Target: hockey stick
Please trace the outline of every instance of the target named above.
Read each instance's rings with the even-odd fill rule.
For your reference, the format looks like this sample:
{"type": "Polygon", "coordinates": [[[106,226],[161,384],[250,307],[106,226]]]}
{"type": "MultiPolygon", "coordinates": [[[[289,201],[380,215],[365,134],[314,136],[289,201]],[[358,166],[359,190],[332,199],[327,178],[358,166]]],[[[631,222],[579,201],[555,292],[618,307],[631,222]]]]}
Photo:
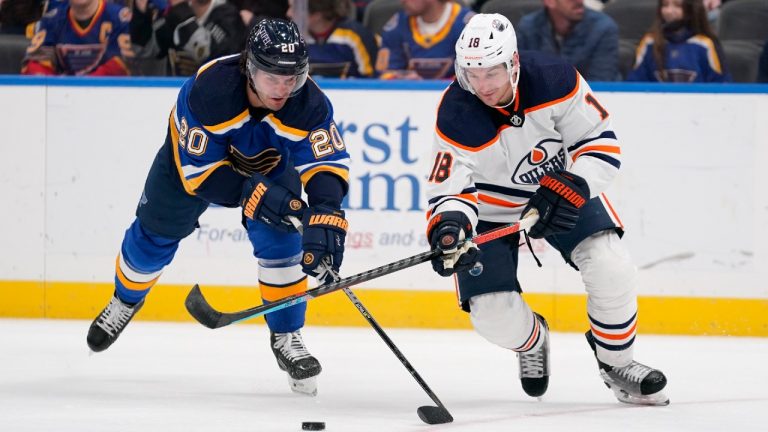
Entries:
{"type": "MultiPolygon", "coordinates": [[[[332,282],[309,290],[304,293],[289,296],[277,301],[235,312],[221,312],[213,308],[207,301],[203,295],[198,284],[194,284],[185,301],[185,305],[190,315],[203,325],[212,329],[220,328],[238,322],[254,318],[301,303],[320,296],[352,286],[426,262],[440,255],[441,251],[436,249],[428,251],[332,282]]],[[[471,239],[475,244],[481,244],[528,229],[538,220],[538,215],[531,215],[515,223],[503,226],[476,236],[471,239]]]]}
{"type": "MultiPolygon", "coordinates": [[[[361,314],[372,327],[411,375],[437,406],[420,406],[417,410],[417,414],[421,420],[428,424],[441,424],[453,422],[453,417],[408,360],[391,339],[349,287],[345,287],[341,289],[361,314]]],[[[334,281],[338,281],[342,278],[332,268],[329,261],[323,261],[321,265],[325,268],[326,272],[332,275],[334,281]]],[[[289,217],[290,222],[294,225],[299,232],[303,234],[303,228],[300,221],[294,217],[289,217]]]]}

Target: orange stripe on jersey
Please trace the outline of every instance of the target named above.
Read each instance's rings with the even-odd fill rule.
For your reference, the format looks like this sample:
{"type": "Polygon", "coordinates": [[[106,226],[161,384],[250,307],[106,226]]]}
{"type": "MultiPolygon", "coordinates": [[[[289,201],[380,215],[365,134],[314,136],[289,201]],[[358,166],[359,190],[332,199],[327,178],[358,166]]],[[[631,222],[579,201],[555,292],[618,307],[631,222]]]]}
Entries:
{"type": "Polygon", "coordinates": [[[608,153],[621,154],[620,147],[616,146],[600,145],[594,146],[588,146],[581,149],[572,155],[572,159],[574,160],[578,157],[585,152],[592,151],[598,151],[608,153]]]}
{"type": "Polygon", "coordinates": [[[453,140],[447,136],[436,126],[436,132],[442,139],[450,144],[459,148],[465,150],[472,152],[476,152],[481,150],[497,142],[502,131],[510,127],[509,125],[503,125],[499,128],[495,137],[477,147],[470,147],[459,143],[453,140]]]}
{"type": "Polygon", "coordinates": [[[601,193],[601,196],[609,211],[610,211],[614,218],[618,223],[621,228],[624,228],[623,223],[618,216],[617,212],[616,212],[612,206],[604,193],[601,193]]]}
{"type": "Polygon", "coordinates": [[[580,85],[580,75],[577,73],[576,83],[573,90],[568,94],[560,98],[532,107],[525,109],[524,112],[525,114],[552,106],[565,101],[571,98],[578,92],[580,85]]]}
{"type": "Polygon", "coordinates": [[[259,283],[262,298],[269,302],[273,302],[289,296],[306,292],[308,285],[308,281],[305,276],[304,278],[289,286],[277,287],[260,282],[259,283]]]}
{"type": "Polygon", "coordinates": [[[596,329],[594,326],[590,325],[592,333],[600,337],[604,339],[613,340],[623,340],[628,338],[635,332],[637,324],[637,319],[629,330],[624,333],[618,334],[611,334],[602,332],[596,329]]]}
{"type": "Polygon", "coordinates": [[[86,28],[82,28],[73,15],[71,8],[68,9],[68,18],[70,22],[72,28],[78,36],[83,37],[89,33],[92,30],[96,23],[100,18],[105,9],[106,0],[99,0],[99,5],[96,12],[93,16],[90,22],[86,28]]]}
{"type": "Polygon", "coordinates": [[[475,203],[479,202],[478,201],[478,199],[474,194],[468,193],[467,194],[463,194],[453,195],[459,198],[474,202],[475,203]]]}
{"type": "Polygon", "coordinates": [[[115,273],[121,283],[127,288],[131,290],[140,291],[144,290],[149,289],[156,283],[159,278],[159,276],[147,282],[139,283],[141,282],[135,282],[130,280],[125,276],[120,268],[120,261],[119,254],[116,263],[116,268],[115,273]]]}
{"type": "Polygon", "coordinates": [[[490,196],[483,194],[478,193],[478,198],[481,202],[493,205],[510,208],[514,208],[519,207],[525,204],[515,203],[490,196]]]}

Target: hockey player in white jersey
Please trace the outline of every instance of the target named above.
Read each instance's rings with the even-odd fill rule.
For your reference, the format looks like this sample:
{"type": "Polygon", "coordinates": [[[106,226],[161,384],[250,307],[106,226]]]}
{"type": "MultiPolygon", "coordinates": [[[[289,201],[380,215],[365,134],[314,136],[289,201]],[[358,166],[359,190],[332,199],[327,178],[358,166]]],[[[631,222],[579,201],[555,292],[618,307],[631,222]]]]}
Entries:
{"type": "Polygon", "coordinates": [[[443,277],[456,273],[459,299],[463,309],[469,312],[475,330],[493,344],[518,352],[522,388],[532,397],[545,394],[549,376],[549,337],[546,319],[532,311],[522,298],[517,275],[519,234],[480,245],[458,243],[474,234],[516,221],[536,210],[540,217],[528,234],[534,238],[542,238],[559,251],[567,262],[580,271],[588,296],[587,309],[590,327],[585,336],[596,357],[601,378],[621,402],[665,406],[669,401],[662,391],[667,381],[662,372],[633,360],[637,318],[635,267],[620,240],[623,227],[603,193],[614,179],[621,164],[619,143],[611,125],[611,116],[578,72],[560,59],[535,52],[518,52],[514,29],[508,19],[498,14],[478,14],[469,21],[456,44],[456,79],[444,93],[438,109],[432,169],[428,183],[429,212],[428,235],[432,246],[445,252],[431,263],[443,277]]]}

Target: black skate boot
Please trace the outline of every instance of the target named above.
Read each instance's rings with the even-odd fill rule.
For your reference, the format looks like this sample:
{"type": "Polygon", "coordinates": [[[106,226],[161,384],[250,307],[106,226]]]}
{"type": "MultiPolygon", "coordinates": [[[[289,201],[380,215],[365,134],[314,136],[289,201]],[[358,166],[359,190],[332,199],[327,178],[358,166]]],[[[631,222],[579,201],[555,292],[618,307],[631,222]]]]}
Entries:
{"type": "Polygon", "coordinates": [[[100,315],[94,320],[89,329],[87,337],[87,343],[91,350],[95,352],[100,352],[105,350],[114,343],[128,323],[144,304],[144,300],[134,305],[128,305],[124,303],[114,293],[111,301],[102,311],[100,315]]]}
{"type": "MultiPolygon", "coordinates": [[[[669,404],[669,399],[662,391],[667,383],[665,375],[660,371],[633,360],[629,365],[622,367],[613,367],[602,362],[596,357],[601,376],[607,387],[611,389],[620,402],[643,405],[659,405],[664,406],[669,404]]],[[[589,345],[596,354],[595,340],[590,330],[585,333],[589,345]]]]}
{"type": "Polygon", "coordinates": [[[271,347],[280,369],[287,372],[290,386],[294,392],[313,396],[317,395],[317,387],[316,376],[320,373],[322,369],[318,360],[308,352],[305,346],[299,329],[297,331],[289,333],[271,333],[271,347]]]}
{"type": "Polygon", "coordinates": [[[549,343],[548,325],[545,319],[541,315],[534,313],[535,317],[539,320],[541,336],[539,336],[544,338],[541,346],[536,350],[518,353],[520,378],[523,389],[529,396],[536,397],[540,397],[544,395],[547,390],[550,372],[549,371],[549,352],[550,348],[549,343]]]}

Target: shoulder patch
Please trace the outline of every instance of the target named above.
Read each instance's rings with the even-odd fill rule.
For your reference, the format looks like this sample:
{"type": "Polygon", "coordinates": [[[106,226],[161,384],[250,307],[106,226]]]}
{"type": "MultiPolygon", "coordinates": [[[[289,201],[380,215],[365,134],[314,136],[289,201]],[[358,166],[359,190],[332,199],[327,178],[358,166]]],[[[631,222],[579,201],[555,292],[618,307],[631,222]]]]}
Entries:
{"type": "Polygon", "coordinates": [[[535,108],[539,106],[565,97],[575,90],[578,82],[578,73],[574,67],[558,57],[549,54],[527,51],[521,51],[520,57],[521,69],[521,75],[519,85],[523,109],[535,108]]]}
{"type": "Polygon", "coordinates": [[[132,13],[130,9],[126,7],[123,7],[119,12],[118,16],[119,16],[120,21],[124,23],[128,23],[130,22],[132,17],[132,13]]]}
{"type": "Polygon", "coordinates": [[[438,108],[436,127],[438,135],[444,140],[458,147],[475,149],[491,142],[498,134],[498,128],[489,112],[490,108],[486,107],[477,97],[464,90],[454,81],[445,92],[438,108]]]}

